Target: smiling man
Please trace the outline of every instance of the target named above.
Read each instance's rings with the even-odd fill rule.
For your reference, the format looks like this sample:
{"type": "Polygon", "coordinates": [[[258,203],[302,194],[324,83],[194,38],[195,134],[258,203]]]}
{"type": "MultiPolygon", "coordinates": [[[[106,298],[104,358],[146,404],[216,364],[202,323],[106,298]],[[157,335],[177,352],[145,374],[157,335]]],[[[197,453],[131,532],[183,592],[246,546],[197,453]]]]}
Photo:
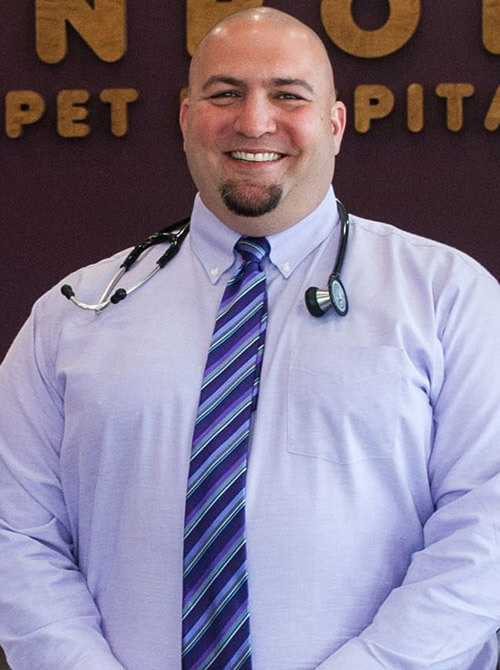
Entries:
{"type": "MultiPolygon", "coordinates": [[[[497,281],[464,253],[384,224],[345,214],[330,184],[345,125],[345,106],[336,100],[332,69],[320,38],[295,18],[268,7],[236,13],[210,31],[192,59],[189,94],[179,111],[187,161],[197,189],[188,237],[172,261],[126,300],[77,310],[54,288],[38,301],[0,370],[0,641],[14,670],[493,670],[496,663],[496,630],[500,625],[500,411],[500,291],[497,281]]],[[[84,303],[107,285],[128,252],[121,252],[67,278],[84,303]]],[[[127,272],[131,286],[149,271],[147,260],[127,272]]]]}
{"type": "Polygon", "coordinates": [[[241,234],[266,235],[278,232],[298,222],[317,207],[323,199],[332,181],[335,157],[339,150],[345,123],[345,106],[336,100],[332,69],[324,47],[316,34],[292,17],[270,10],[250,11],[231,16],[214,29],[203,41],[192,60],[190,75],[189,97],[182,105],[180,118],[189,168],[204,203],[224,223],[241,234]]]}

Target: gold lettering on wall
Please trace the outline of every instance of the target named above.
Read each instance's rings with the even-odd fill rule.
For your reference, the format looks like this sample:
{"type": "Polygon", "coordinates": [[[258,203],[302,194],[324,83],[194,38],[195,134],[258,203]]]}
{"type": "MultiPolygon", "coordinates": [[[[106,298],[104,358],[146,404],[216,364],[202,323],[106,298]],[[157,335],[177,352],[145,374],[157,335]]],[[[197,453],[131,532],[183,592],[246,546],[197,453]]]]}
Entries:
{"type": "Polygon", "coordinates": [[[85,137],[90,133],[90,129],[89,125],[81,122],[88,117],[88,112],[87,108],[83,106],[89,100],[90,96],[89,92],[85,90],[75,89],[69,90],[62,90],[58,93],[57,100],[57,131],[60,136],[68,138],[79,137],[85,137]]]}
{"type": "Polygon", "coordinates": [[[482,11],[482,37],[484,47],[490,52],[496,55],[500,55],[500,0],[483,0],[482,11]]]}
{"type": "Polygon", "coordinates": [[[411,83],[407,89],[407,126],[410,131],[416,133],[421,131],[424,126],[424,90],[422,85],[415,83],[411,83]]]}
{"type": "Polygon", "coordinates": [[[110,104],[110,125],[112,134],[117,137],[122,137],[126,135],[128,131],[128,104],[136,101],[139,96],[138,91],[130,88],[128,89],[103,89],[99,96],[101,101],[110,104]]]}
{"type": "Polygon", "coordinates": [[[441,83],[435,89],[438,96],[446,99],[446,122],[447,128],[451,131],[456,132],[462,129],[463,125],[463,99],[473,96],[475,89],[471,83],[441,83]]]}
{"type": "Polygon", "coordinates": [[[484,122],[484,126],[487,130],[492,131],[496,131],[500,126],[500,86],[497,86],[494,96],[490,105],[484,122]]]}
{"type": "Polygon", "coordinates": [[[68,51],[67,36],[67,22],[71,25],[99,58],[106,62],[114,62],[122,58],[126,50],[126,23],[125,0],[94,0],[94,9],[84,0],[35,0],[36,24],[36,50],[40,59],[46,63],[53,64],[58,63],[63,60],[68,51]]]}
{"type": "Polygon", "coordinates": [[[393,109],[394,103],[394,95],[390,89],[382,85],[372,84],[370,85],[359,85],[355,88],[354,95],[354,123],[356,131],[360,133],[367,133],[370,129],[372,119],[380,119],[389,115],[393,109]]]}
{"type": "Polygon", "coordinates": [[[229,15],[241,10],[263,6],[263,0],[187,0],[186,6],[187,18],[187,25],[186,44],[188,53],[192,55],[203,38],[212,27],[221,20],[229,15]]]}
{"type": "MultiPolygon", "coordinates": [[[[91,133],[92,129],[89,124],[83,122],[89,117],[89,111],[86,105],[90,99],[89,91],[82,89],[66,89],[58,92],[56,100],[56,128],[59,135],[65,138],[76,138],[85,137],[91,133]]],[[[45,98],[37,92],[29,90],[16,90],[7,92],[5,99],[5,130],[7,137],[17,139],[23,135],[24,126],[34,124],[43,117],[46,107],[45,98]]],[[[112,134],[117,137],[122,137],[127,134],[129,127],[129,104],[136,101],[139,97],[138,91],[131,88],[109,88],[101,90],[99,97],[100,101],[109,105],[110,109],[110,129],[112,134]]]]}
{"type": "MultiPolygon", "coordinates": [[[[34,0],[36,19],[36,50],[41,59],[50,64],[59,63],[67,53],[69,24],[101,60],[112,62],[122,57],[126,49],[126,0],[34,0]]],[[[410,40],[420,23],[421,0],[377,0],[388,4],[389,12],[385,25],[375,30],[363,30],[357,25],[352,12],[355,0],[320,0],[322,21],[326,31],[333,42],[351,55],[364,58],[384,57],[400,48],[410,40]]],[[[467,123],[465,99],[474,95],[475,89],[473,83],[451,83],[447,82],[428,89],[419,83],[408,83],[406,90],[406,126],[411,133],[420,133],[424,128],[431,91],[445,100],[446,110],[441,123],[452,132],[459,132],[467,123]]],[[[266,0],[186,0],[186,37],[188,52],[192,54],[205,34],[215,23],[237,11],[263,6],[266,0]]],[[[48,120],[62,137],[72,138],[85,137],[93,131],[88,119],[90,92],[76,88],[60,91],[56,96],[56,118],[48,120]]],[[[353,97],[354,126],[357,133],[367,133],[372,129],[373,121],[388,118],[395,109],[395,93],[387,85],[373,84],[356,86],[353,97]]],[[[13,90],[5,94],[5,132],[7,137],[16,139],[32,131],[27,128],[42,119],[46,112],[46,102],[42,94],[31,90],[13,90]]],[[[135,88],[104,88],[98,99],[109,107],[109,132],[116,137],[124,137],[129,131],[130,105],[140,97],[135,88]]],[[[500,0],[482,0],[482,34],[484,47],[494,55],[500,55],[500,0]]],[[[495,132],[500,128],[500,86],[497,85],[482,124],[486,131],[495,132]]],[[[187,95],[187,89],[182,89],[181,96],[187,95]]]]}
{"type": "Polygon", "coordinates": [[[389,0],[390,10],[389,18],[384,26],[375,30],[363,30],[355,23],[352,13],[352,5],[354,0],[321,0],[321,16],[324,27],[329,37],[337,46],[351,55],[366,58],[378,58],[395,52],[408,42],[413,35],[418,25],[420,17],[420,0],[389,0]]]}
{"type": "Polygon", "coordinates": [[[17,138],[23,135],[23,126],[35,123],[43,116],[45,109],[45,102],[42,96],[36,92],[29,90],[8,91],[5,100],[5,129],[7,137],[17,138]]]}

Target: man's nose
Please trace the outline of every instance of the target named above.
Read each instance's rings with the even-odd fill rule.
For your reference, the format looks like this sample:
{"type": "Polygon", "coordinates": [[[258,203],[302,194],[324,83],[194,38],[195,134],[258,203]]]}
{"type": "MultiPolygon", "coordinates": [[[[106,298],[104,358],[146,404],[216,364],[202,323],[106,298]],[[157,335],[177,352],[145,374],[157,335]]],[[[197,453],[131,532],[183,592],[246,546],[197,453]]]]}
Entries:
{"type": "Polygon", "coordinates": [[[276,126],[275,110],[274,110],[271,102],[266,97],[257,95],[249,95],[239,104],[238,113],[234,123],[234,127],[237,132],[247,137],[258,138],[265,134],[275,132],[276,126]]]}

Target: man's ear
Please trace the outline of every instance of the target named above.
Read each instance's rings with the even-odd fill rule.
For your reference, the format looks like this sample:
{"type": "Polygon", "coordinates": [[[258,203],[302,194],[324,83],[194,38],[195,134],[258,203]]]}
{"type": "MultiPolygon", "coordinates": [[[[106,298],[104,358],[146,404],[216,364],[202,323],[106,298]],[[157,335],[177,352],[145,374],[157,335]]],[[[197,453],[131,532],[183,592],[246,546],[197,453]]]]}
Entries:
{"type": "Polygon", "coordinates": [[[185,97],[182,101],[180,106],[179,117],[179,122],[184,139],[186,134],[187,118],[188,113],[189,109],[189,98],[185,97]]]}
{"type": "Polygon", "coordinates": [[[346,125],[347,114],[345,104],[337,100],[332,104],[331,115],[332,130],[334,138],[335,148],[335,156],[339,153],[344,132],[346,125]]]}

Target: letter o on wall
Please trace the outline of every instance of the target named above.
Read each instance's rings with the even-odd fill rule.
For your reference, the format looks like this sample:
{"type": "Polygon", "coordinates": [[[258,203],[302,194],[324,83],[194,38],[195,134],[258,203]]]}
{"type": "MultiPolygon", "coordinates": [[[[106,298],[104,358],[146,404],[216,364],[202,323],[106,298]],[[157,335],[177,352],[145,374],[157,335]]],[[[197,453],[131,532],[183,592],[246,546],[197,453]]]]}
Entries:
{"type": "Polygon", "coordinates": [[[420,17],[420,0],[389,0],[390,12],[388,20],[382,27],[375,30],[363,30],[356,24],[352,15],[352,5],[354,0],[321,0],[321,16],[324,27],[331,40],[341,49],[354,56],[366,58],[376,58],[388,55],[396,51],[409,41],[413,35],[418,25],[420,17]]]}

